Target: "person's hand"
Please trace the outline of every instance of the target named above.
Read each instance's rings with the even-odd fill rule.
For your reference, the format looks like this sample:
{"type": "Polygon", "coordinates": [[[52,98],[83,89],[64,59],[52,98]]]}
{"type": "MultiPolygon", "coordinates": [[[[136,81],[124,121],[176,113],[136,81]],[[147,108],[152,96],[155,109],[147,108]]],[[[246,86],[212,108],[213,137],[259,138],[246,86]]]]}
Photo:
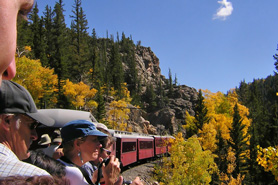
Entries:
{"type": "Polygon", "coordinates": [[[138,176],[133,180],[131,185],[143,185],[143,184],[138,176]]]}
{"type": "Polygon", "coordinates": [[[120,163],[118,159],[113,155],[109,156],[110,160],[106,167],[104,163],[103,162],[102,170],[103,176],[105,180],[105,184],[107,185],[111,185],[115,183],[116,183],[117,179],[118,180],[121,169],[120,171],[120,163]]]}
{"type": "Polygon", "coordinates": [[[114,185],[122,185],[123,183],[123,176],[120,176],[116,182],[115,181],[114,185]]]}
{"type": "Polygon", "coordinates": [[[54,159],[58,159],[63,156],[64,156],[63,149],[62,148],[58,148],[53,154],[52,156],[54,159]]]}

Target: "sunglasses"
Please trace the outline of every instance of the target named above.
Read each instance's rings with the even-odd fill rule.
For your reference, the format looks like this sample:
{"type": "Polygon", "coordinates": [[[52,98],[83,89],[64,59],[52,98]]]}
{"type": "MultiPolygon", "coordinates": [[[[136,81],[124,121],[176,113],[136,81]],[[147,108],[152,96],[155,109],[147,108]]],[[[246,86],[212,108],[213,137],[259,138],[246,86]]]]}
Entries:
{"type": "Polygon", "coordinates": [[[104,148],[101,148],[102,151],[106,151],[108,156],[109,155],[112,153],[111,151],[104,148]]]}
{"type": "Polygon", "coordinates": [[[36,129],[39,124],[39,123],[28,116],[24,114],[20,114],[22,115],[22,118],[23,116],[25,120],[26,119],[28,121],[32,121],[32,123],[30,123],[28,127],[29,127],[30,130],[32,130],[36,129]]]}

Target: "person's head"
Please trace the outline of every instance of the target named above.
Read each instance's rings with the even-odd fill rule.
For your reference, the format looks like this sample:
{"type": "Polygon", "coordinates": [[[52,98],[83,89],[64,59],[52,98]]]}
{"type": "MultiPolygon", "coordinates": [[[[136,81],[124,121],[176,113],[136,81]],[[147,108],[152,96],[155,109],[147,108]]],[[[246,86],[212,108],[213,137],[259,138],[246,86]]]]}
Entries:
{"type": "Polygon", "coordinates": [[[80,166],[84,163],[85,163],[89,161],[95,160],[98,158],[99,150],[102,146],[99,141],[106,138],[108,136],[107,135],[97,130],[95,126],[92,122],[85,120],[75,120],[68,123],[64,126],[62,127],[61,132],[62,141],[64,153],[67,157],[72,159],[77,157],[80,159],[74,162],[76,162],[75,164],[80,166]]]}
{"type": "Polygon", "coordinates": [[[16,71],[15,60],[16,43],[17,37],[17,17],[21,15],[26,16],[26,15],[31,9],[34,3],[34,0],[0,0],[0,87],[1,85],[2,79],[10,80],[11,79],[15,76],[16,71]]]}
{"type": "Polygon", "coordinates": [[[0,90],[0,142],[12,150],[17,156],[20,160],[25,159],[29,157],[28,149],[34,139],[35,141],[38,137],[35,128],[36,130],[37,125],[41,123],[47,126],[50,126],[54,124],[54,120],[38,113],[34,102],[30,94],[25,88],[18,84],[14,82],[3,80],[0,90]]]}
{"type": "MultiPolygon", "coordinates": [[[[114,145],[116,141],[116,137],[115,139],[110,133],[109,130],[106,125],[105,125],[101,123],[97,123],[97,129],[102,132],[106,134],[107,134],[108,137],[100,141],[100,142],[102,146],[100,150],[99,158],[100,157],[104,159],[108,157],[111,153],[113,149],[113,145],[114,145]]],[[[96,162],[98,162],[97,160],[96,162]]]]}
{"type": "Polygon", "coordinates": [[[52,144],[55,145],[61,145],[62,142],[61,133],[59,129],[55,129],[57,130],[54,130],[51,136],[52,144]]]}
{"type": "Polygon", "coordinates": [[[38,141],[38,145],[42,146],[40,147],[45,147],[50,146],[51,142],[51,139],[48,134],[44,134],[40,136],[42,137],[41,138],[39,142],[38,141]]]}

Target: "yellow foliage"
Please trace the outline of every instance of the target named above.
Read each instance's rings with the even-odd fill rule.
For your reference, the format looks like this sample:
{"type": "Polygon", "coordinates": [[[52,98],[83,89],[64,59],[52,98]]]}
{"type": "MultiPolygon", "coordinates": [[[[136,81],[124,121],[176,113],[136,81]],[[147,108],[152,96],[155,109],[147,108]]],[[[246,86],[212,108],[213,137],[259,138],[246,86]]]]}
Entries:
{"type": "Polygon", "coordinates": [[[275,180],[278,181],[278,156],[277,147],[271,147],[271,146],[267,148],[263,148],[258,145],[257,147],[258,151],[258,155],[256,161],[257,159],[258,164],[264,167],[265,171],[271,171],[274,176],[275,176],[275,180]]]}
{"type": "Polygon", "coordinates": [[[183,126],[187,131],[192,130],[196,130],[197,128],[195,122],[194,124],[195,117],[190,115],[187,110],[186,113],[185,119],[186,125],[183,125],[183,126]]]}
{"type": "Polygon", "coordinates": [[[31,46],[25,46],[24,49],[25,50],[27,51],[31,51],[31,46]]]}
{"type": "Polygon", "coordinates": [[[55,96],[51,96],[55,91],[57,91],[56,87],[58,82],[57,77],[57,75],[54,75],[54,70],[52,69],[42,67],[40,61],[38,60],[33,60],[29,59],[24,56],[20,58],[16,57],[17,72],[15,78],[12,80],[24,86],[29,91],[33,98],[36,103],[38,103],[40,99],[46,96],[50,96],[50,101],[52,101],[54,104],[57,100],[55,96]]]}
{"type": "Polygon", "coordinates": [[[206,122],[203,126],[203,129],[198,133],[200,133],[200,137],[197,139],[199,139],[204,150],[209,150],[213,152],[217,149],[216,140],[216,136],[217,132],[214,125],[211,123],[206,124],[206,122]]]}
{"type": "Polygon", "coordinates": [[[163,157],[162,164],[155,167],[156,179],[160,181],[161,184],[186,185],[197,184],[209,184],[211,181],[211,173],[216,170],[216,166],[211,151],[206,150],[204,151],[201,146],[197,138],[193,136],[186,141],[185,141],[180,132],[175,136],[175,140],[171,140],[171,149],[170,151],[171,157],[163,157]]]}
{"type": "Polygon", "coordinates": [[[106,94],[110,96],[112,96],[117,100],[121,100],[119,99],[126,101],[124,102],[130,103],[132,99],[131,100],[129,89],[128,91],[127,85],[126,83],[122,83],[121,86],[121,91],[123,95],[124,96],[120,98],[116,96],[118,92],[112,87],[108,88],[106,84],[102,87],[101,88],[101,92],[102,94],[106,94]]]}
{"type": "Polygon", "coordinates": [[[226,174],[222,172],[220,172],[219,178],[221,182],[222,185],[241,185],[245,177],[245,175],[238,174],[236,179],[232,175],[232,174],[236,167],[236,160],[235,153],[232,149],[231,146],[228,150],[228,154],[226,158],[228,162],[227,167],[227,173],[229,174],[226,174]]]}
{"type": "Polygon", "coordinates": [[[97,102],[93,100],[97,92],[97,90],[93,88],[94,89],[90,89],[90,87],[82,82],[75,84],[70,81],[68,79],[65,81],[65,85],[63,86],[64,94],[76,109],[89,109],[96,108],[98,104],[97,103],[97,102]]]}
{"type": "Polygon", "coordinates": [[[109,106],[110,110],[107,112],[108,118],[107,120],[110,126],[114,129],[127,130],[127,122],[129,118],[130,109],[127,106],[127,102],[123,100],[118,100],[120,101],[112,101],[109,106]]]}
{"type": "MultiPolygon", "coordinates": [[[[249,109],[243,105],[242,105],[238,102],[237,95],[235,91],[230,91],[226,97],[222,92],[212,93],[211,92],[207,90],[203,90],[205,99],[205,106],[207,107],[208,111],[207,116],[209,117],[210,121],[209,123],[214,125],[214,128],[218,128],[221,132],[223,139],[228,140],[230,139],[229,129],[231,129],[231,127],[233,119],[233,107],[238,103],[238,107],[239,113],[242,119],[242,124],[246,126],[244,130],[243,131],[246,136],[248,129],[251,125],[251,121],[248,117],[249,113],[249,109]]],[[[247,137],[248,141],[250,137],[247,137]]]]}

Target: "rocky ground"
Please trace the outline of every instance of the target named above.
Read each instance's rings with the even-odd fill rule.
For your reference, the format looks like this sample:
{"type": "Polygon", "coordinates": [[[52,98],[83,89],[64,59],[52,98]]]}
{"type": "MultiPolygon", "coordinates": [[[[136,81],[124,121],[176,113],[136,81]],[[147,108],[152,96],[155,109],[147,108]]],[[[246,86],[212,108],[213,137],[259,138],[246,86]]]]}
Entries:
{"type": "Polygon", "coordinates": [[[149,161],[147,162],[142,164],[134,165],[128,169],[124,169],[124,170],[122,173],[123,176],[125,180],[131,180],[135,179],[135,177],[139,176],[142,182],[146,185],[152,185],[159,184],[154,180],[153,173],[154,168],[155,164],[160,160],[158,159],[159,160],[149,161]]]}

